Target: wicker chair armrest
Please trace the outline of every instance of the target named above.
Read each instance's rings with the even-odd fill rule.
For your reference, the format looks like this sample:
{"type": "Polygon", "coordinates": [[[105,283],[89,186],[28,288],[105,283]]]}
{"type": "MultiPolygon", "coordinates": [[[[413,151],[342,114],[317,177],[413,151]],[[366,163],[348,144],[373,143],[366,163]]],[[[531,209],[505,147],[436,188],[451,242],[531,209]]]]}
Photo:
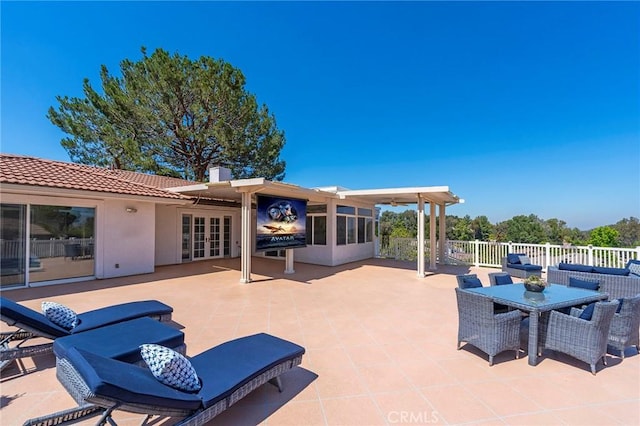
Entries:
{"type": "Polygon", "coordinates": [[[520,321],[522,317],[520,311],[518,310],[513,310],[508,312],[496,314],[494,315],[496,322],[500,323],[504,323],[511,322],[515,320],[520,321]]]}
{"type": "Polygon", "coordinates": [[[571,307],[571,309],[569,315],[575,317],[579,317],[582,313],[585,310],[575,307],[571,307]]]}
{"type": "Polygon", "coordinates": [[[581,318],[555,311],[552,311],[549,317],[548,330],[559,328],[564,329],[569,329],[582,328],[587,329],[593,324],[592,321],[586,320],[581,318]]]}

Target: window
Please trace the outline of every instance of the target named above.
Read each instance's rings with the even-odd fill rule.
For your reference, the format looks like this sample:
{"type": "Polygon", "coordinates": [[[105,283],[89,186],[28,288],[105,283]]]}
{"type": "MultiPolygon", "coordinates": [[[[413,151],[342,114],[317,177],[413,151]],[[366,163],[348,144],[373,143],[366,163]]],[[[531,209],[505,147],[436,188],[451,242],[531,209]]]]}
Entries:
{"type": "Polygon", "coordinates": [[[326,245],[326,228],[327,218],[326,214],[327,210],[327,205],[307,205],[306,232],[306,245],[326,245]]]}
{"type": "Polygon", "coordinates": [[[336,205],[337,223],[336,231],[337,233],[337,245],[354,244],[361,244],[373,241],[373,210],[366,208],[357,208],[352,206],[336,205]]]}
{"type": "Polygon", "coordinates": [[[8,286],[25,285],[27,281],[32,283],[90,276],[94,275],[95,263],[94,259],[95,241],[95,208],[71,206],[2,204],[0,211],[1,233],[0,237],[1,275],[0,283],[2,287],[8,286]]]}

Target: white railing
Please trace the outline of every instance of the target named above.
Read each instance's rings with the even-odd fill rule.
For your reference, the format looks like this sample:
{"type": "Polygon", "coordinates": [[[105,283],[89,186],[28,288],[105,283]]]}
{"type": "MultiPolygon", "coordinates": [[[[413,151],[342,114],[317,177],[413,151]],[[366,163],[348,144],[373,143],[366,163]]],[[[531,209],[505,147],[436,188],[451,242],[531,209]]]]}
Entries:
{"type": "MultiPolygon", "coordinates": [[[[556,265],[561,262],[606,267],[624,267],[630,259],[640,259],[640,247],[628,248],[582,246],[520,243],[485,242],[477,240],[473,241],[461,241],[447,240],[444,263],[438,258],[438,263],[453,264],[463,264],[476,266],[495,267],[501,267],[501,259],[509,253],[523,253],[527,255],[533,264],[541,265],[546,272],[548,266],[556,265]]],[[[390,240],[386,247],[381,247],[380,252],[382,256],[405,260],[415,260],[417,255],[417,240],[412,238],[396,238],[390,240]]],[[[428,239],[425,243],[425,251],[424,256],[429,257],[430,245],[428,239]]]]}

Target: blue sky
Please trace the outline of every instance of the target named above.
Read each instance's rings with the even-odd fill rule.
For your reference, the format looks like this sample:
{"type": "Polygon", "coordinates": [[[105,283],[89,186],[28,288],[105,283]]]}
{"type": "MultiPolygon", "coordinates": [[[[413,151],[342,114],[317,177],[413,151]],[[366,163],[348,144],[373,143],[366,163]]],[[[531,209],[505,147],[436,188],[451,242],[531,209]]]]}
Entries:
{"type": "Polygon", "coordinates": [[[308,187],[338,185],[352,189],[447,185],[466,202],[448,209],[449,215],[486,215],[493,224],[520,214],[535,214],[544,219],[558,218],[581,230],[616,222],[624,217],[640,216],[640,2],[230,2],[1,2],[1,151],[66,161],[70,159],[59,143],[64,134],[44,117],[58,95],[81,96],[84,77],[97,87],[102,63],[115,75],[122,59],[141,60],[140,47],[160,48],[191,57],[209,56],[223,59],[244,71],[248,90],[269,107],[288,140],[281,156],[287,163],[285,181],[308,187]]]}

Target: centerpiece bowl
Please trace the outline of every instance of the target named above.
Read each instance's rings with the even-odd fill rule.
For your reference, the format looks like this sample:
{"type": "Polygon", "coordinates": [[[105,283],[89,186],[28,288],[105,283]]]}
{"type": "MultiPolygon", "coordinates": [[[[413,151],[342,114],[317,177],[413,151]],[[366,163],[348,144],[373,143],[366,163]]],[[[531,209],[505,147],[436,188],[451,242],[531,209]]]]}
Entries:
{"type": "Polygon", "coordinates": [[[524,280],[524,285],[527,291],[534,292],[543,292],[547,285],[548,285],[543,279],[539,277],[534,275],[529,277],[524,280]]]}

